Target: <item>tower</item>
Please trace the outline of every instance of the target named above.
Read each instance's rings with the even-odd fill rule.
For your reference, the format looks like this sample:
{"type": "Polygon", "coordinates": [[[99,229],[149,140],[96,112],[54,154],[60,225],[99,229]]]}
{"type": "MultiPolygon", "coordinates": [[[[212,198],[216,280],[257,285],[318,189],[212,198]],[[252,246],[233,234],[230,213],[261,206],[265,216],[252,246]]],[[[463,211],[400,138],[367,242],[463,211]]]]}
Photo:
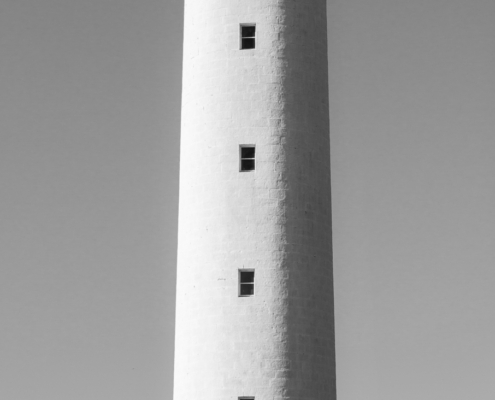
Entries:
{"type": "Polygon", "coordinates": [[[181,156],[174,400],[334,400],[336,396],[332,269],[326,9],[326,0],[185,0],[185,19],[181,156]]]}

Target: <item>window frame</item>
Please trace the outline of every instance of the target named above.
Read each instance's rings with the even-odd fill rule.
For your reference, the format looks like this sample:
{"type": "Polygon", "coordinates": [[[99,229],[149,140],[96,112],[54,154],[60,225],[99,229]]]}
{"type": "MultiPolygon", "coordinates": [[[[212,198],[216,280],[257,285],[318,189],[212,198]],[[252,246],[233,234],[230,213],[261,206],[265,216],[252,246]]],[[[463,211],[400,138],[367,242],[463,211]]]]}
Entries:
{"type": "Polygon", "coordinates": [[[239,49],[242,50],[255,50],[256,48],[256,35],[257,31],[256,27],[257,27],[256,23],[241,23],[239,26],[239,49]],[[255,29],[254,36],[249,36],[243,37],[242,28],[245,27],[254,27],[255,29]],[[254,41],[254,47],[250,48],[244,48],[243,45],[243,39],[253,39],[254,41]]]}
{"type": "MultiPolygon", "coordinates": [[[[254,297],[255,295],[255,286],[256,276],[255,269],[253,268],[243,268],[238,270],[238,297],[254,297]],[[243,272],[252,272],[253,274],[253,278],[252,282],[241,282],[241,276],[243,272]],[[242,285],[252,285],[252,294],[242,294],[242,290],[241,289],[242,285]]],[[[245,399],[241,398],[239,399],[247,400],[251,400],[249,399],[251,398],[247,397],[245,399]]]]}
{"type": "Polygon", "coordinates": [[[243,145],[239,145],[239,172],[251,172],[256,171],[256,145],[252,144],[241,144],[243,145]],[[244,148],[253,148],[254,150],[254,157],[251,158],[249,157],[242,158],[242,149],[244,148]],[[243,169],[242,166],[242,161],[245,160],[252,160],[254,165],[252,169],[243,169]]]}

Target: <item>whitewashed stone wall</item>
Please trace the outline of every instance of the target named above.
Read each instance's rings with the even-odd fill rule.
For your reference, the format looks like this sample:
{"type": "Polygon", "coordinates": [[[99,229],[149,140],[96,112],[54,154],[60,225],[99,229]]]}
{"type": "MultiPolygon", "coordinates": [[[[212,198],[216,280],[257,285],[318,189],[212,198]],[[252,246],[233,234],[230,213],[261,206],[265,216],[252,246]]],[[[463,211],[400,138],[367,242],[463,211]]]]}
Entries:
{"type": "Polygon", "coordinates": [[[326,23],[326,0],[186,0],[181,155],[176,347],[174,400],[236,400],[240,396],[255,396],[256,400],[335,400],[335,369],[333,309],[327,60],[326,23]],[[254,267],[256,284],[254,297],[238,297],[238,269],[254,267]],[[239,144],[256,144],[256,171],[239,173],[239,144]],[[256,23],[256,50],[239,50],[240,23],[256,23]]]}

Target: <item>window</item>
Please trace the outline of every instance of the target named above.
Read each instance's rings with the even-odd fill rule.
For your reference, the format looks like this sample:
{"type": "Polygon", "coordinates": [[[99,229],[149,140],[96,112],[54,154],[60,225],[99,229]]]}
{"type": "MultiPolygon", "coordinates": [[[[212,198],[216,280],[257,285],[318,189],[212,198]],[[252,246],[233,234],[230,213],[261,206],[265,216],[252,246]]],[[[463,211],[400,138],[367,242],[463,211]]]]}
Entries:
{"type": "MultiPolygon", "coordinates": [[[[251,269],[252,270],[239,270],[239,296],[243,297],[250,296],[254,296],[254,279],[255,271],[251,269]]],[[[239,399],[248,400],[252,398],[247,397],[245,398],[241,398],[239,399]]]]}
{"type": "Polygon", "coordinates": [[[251,171],[255,170],[255,146],[253,145],[240,145],[240,171],[251,171]]]}
{"type": "Polygon", "coordinates": [[[254,49],[255,47],[255,43],[256,25],[254,24],[241,24],[240,28],[241,38],[241,49],[254,49]]]}

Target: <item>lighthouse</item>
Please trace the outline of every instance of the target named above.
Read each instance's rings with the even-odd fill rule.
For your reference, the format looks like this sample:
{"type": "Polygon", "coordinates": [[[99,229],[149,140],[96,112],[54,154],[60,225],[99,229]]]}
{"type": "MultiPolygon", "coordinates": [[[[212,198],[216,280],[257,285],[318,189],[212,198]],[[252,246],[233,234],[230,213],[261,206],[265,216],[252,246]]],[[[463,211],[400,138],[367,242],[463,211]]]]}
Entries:
{"type": "Polygon", "coordinates": [[[331,217],[328,78],[326,0],[185,0],[185,13],[180,178],[174,400],[336,400],[331,217]]]}

